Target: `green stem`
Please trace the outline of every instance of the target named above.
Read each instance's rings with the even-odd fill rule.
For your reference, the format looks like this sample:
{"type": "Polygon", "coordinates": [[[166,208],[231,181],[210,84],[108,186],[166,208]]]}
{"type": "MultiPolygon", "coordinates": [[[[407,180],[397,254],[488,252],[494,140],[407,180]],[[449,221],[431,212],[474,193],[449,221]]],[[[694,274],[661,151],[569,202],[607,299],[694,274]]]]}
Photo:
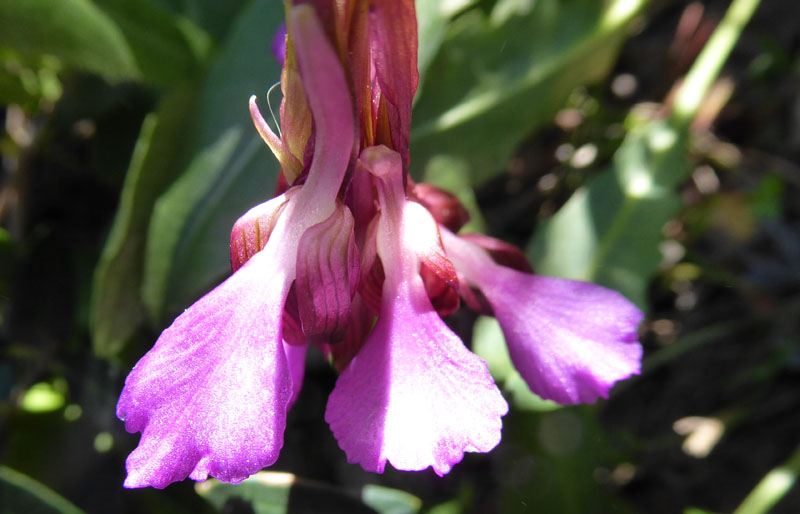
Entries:
{"type": "Polygon", "coordinates": [[[672,115],[672,120],[679,125],[687,125],[693,120],[708,90],[718,75],[745,26],[760,3],[760,0],[734,0],[720,23],[696,60],[677,94],[672,115]]]}
{"type": "Polygon", "coordinates": [[[798,447],[790,458],[783,464],[770,471],[757,485],[732,514],[762,514],[768,512],[792,487],[800,473],[800,447],[798,447]]]}

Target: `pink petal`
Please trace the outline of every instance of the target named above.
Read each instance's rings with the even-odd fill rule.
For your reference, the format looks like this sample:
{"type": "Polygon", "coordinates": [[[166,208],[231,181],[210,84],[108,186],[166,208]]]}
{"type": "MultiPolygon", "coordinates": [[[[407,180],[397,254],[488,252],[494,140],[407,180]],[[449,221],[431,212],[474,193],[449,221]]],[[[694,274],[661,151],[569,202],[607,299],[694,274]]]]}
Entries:
{"type": "MultiPolygon", "coordinates": [[[[314,132],[314,152],[306,185],[327,192],[338,191],[354,149],[355,129],[352,100],[345,75],[338,57],[312,7],[307,5],[299,5],[291,8],[288,21],[307,102],[313,116],[314,132]]],[[[314,209],[314,204],[307,204],[308,209],[314,209]]]]}
{"type": "Polygon", "coordinates": [[[498,444],[501,437],[502,417],[507,411],[507,405],[494,383],[484,362],[466,349],[458,337],[443,323],[430,304],[420,278],[416,276],[398,285],[394,291],[384,290],[385,299],[378,323],[363,347],[339,377],[328,402],[325,417],[350,463],[359,463],[366,471],[383,472],[387,460],[396,468],[402,470],[421,470],[431,466],[438,475],[444,475],[463,458],[464,452],[488,452],[498,444]]]}
{"type": "Polygon", "coordinates": [[[260,204],[250,209],[236,221],[232,229],[230,243],[230,251],[232,271],[236,271],[242,266],[254,255],[265,247],[288,201],[299,189],[295,188],[266,202],[260,204]]]}
{"type": "Polygon", "coordinates": [[[387,108],[391,131],[391,146],[402,155],[404,169],[408,167],[409,157],[408,148],[412,101],[418,85],[417,53],[418,45],[415,5],[413,0],[394,0],[375,3],[370,12],[370,25],[369,29],[370,49],[381,93],[388,103],[387,108]]]}
{"type": "Polygon", "coordinates": [[[352,300],[350,314],[343,340],[335,344],[328,345],[326,353],[329,355],[336,370],[340,372],[348,365],[350,361],[357,353],[365,342],[367,337],[371,332],[375,324],[375,315],[366,305],[360,294],[356,293],[352,300]]]}
{"type": "Polygon", "coordinates": [[[414,199],[428,209],[437,222],[454,232],[458,232],[470,219],[469,213],[460,201],[454,194],[427,183],[419,183],[414,185],[411,191],[414,199]]]}
{"type": "Polygon", "coordinates": [[[507,411],[507,405],[492,379],[485,362],[467,350],[457,336],[445,325],[432,306],[419,273],[419,261],[416,244],[417,227],[411,223],[417,219],[414,208],[408,209],[404,194],[402,161],[399,154],[384,147],[372,147],[362,151],[361,160],[376,178],[381,210],[377,236],[378,252],[386,274],[383,286],[380,318],[365,344],[341,374],[329,399],[325,418],[350,462],[358,462],[367,471],[382,472],[388,459],[395,468],[403,470],[421,470],[430,466],[441,476],[463,458],[464,452],[487,452],[499,443],[501,435],[501,418],[507,411]]]}
{"type": "Polygon", "coordinates": [[[297,276],[295,284],[300,318],[304,334],[309,337],[319,338],[324,342],[337,343],[343,338],[350,314],[351,299],[354,294],[359,276],[358,257],[353,234],[353,216],[343,204],[337,204],[337,208],[328,219],[306,230],[300,240],[297,257],[297,276]]]}
{"type": "Polygon", "coordinates": [[[283,342],[283,348],[285,353],[292,382],[292,393],[289,402],[287,406],[287,410],[294,404],[301,391],[304,377],[305,362],[308,345],[294,345],[283,342]]]}
{"type": "Polygon", "coordinates": [[[458,235],[461,239],[469,241],[479,246],[488,252],[494,261],[498,264],[518,270],[527,273],[533,273],[533,270],[525,255],[518,247],[495,238],[478,233],[467,233],[458,235]]]}
{"type": "Polygon", "coordinates": [[[293,156],[294,160],[289,159],[285,160],[292,165],[282,170],[289,184],[293,184],[303,168],[305,151],[313,126],[311,111],[307,103],[293,43],[293,35],[290,31],[289,37],[286,41],[284,65],[281,76],[281,88],[283,99],[279,110],[281,123],[281,138],[286,151],[293,156]],[[295,166],[295,161],[300,167],[295,166]]]}
{"type": "Polygon", "coordinates": [[[443,239],[449,256],[470,283],[478,286],[491,305],[505,335],[512,361],[533,392],[543,397],[563,404],[590,403],[607,396],[612,386],[617,382],[640,372],[642,348],[637,339],[637,328],[643,317],[641,311],[617,292],[589,283],[533,275],[495,264],[484,250],[474,244],[461,239],[442,229],[443,239]]]}
{"type": "Polygon", "coordinates": [[[642,348],[637,339],[637,328],[643,317],[642,313],[619,293],[590,283],[525,274],[507,268],[493,276],[495,284],[483,290],[493,307],[506,337],[512,362],[534,392],[546,399],[551,399],[562,404],[591,403],[601,396],[607,399],[610,388],[617,382],[640,372],[642,348]]]}
{"type": "Polygon", "coordinates": [[[425,207],[415,202],[405,202],[403,209],[404,224],[414,233],[406,239],[406,243],[424,265],[432,272],[451,286],[458,287],[458,280],[455,268],[445,253],[436,221],[425,207]]]}
{"type": "Polygon", "coordinates": [[[124,485],[129,488],[149,486],[160,488],[189,477],[195,480],[204,480],[210,475],[227,482],[238,482],[276,461],[283,442],[287,405],[292,395],[292,381],[281,337],[280,321],[288,284],[283,275],[274,273],[274,251],[257,254],[240,270],[189,308],[161,335],[156,344],[137,364],[128,377],[117,407],[117,416],[124,421],[129,432],[142,431],[140,443],[127,459],[128,476],[124,485]]]}
{"type": "Polygon", "coordinates": [[[249,102],[249,109],[251,118],[258,133],[262,139],[269,147],[279,162],[284,176],[291,177],[292,180],[300,174],[303,168],[302,163],[290,152],[283,139],[279,138],[273,131],[262,115],[257,105],[255,96],[251,96],[249,102]]]}

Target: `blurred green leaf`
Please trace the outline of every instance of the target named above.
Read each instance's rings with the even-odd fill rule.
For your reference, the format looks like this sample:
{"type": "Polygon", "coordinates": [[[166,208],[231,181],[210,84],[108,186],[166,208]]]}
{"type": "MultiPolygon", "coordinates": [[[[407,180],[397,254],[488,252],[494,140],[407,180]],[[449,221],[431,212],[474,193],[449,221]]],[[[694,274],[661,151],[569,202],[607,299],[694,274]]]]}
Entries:
{"type": "Polygon", "coordinates": [[[357,497],[327,485],[299,479],[290,473],[272,472],[260,472],[237,485],[226,484],[213,479],[196,485],[197,492],[217,509],[229,512],[253,512],[257,514],[286,514],[299,513],[336,514],[345,512],[355,514],[384,514],[403,511],[376,511],[361,502],[357,497]]]}
{"type": "Polygon", "coordinates": [[[89,0],[15,0],[0,2],[0,45],[14,49],[27,56],[54,55],[63,61],[66,65],[85,69],[113,79],[137,78],[140,72],[134,53],[124,34],[110,16],[89,0]]]}
{"type": "Polygon", "coordinates": [[[458,499],[454,499],[437,505],[431,508],[426,512],[429,514],[461,514],[464,510],[461,504],[458,499]]]}
{"type": "Polygon", "coordinates": [[[605,76],[613,63],[630,21],[648,1],[644,0],[618,0],[610,4],[593,0],[577,0],[566,2],[555,0],[498,0],[487,17],[481,8],[475,8],[461,15],[452,23],[437,55],[428,69],[425,87],[415,106],[411,139],[413,173],[430,181],[436,182],[436,171],[428,169],[435,156],[446,155],[462,162],[468,167],[470,184],[479,184],[499,172],[518,144],[535,129],[550,121],[575,87],[605,76]]]}
{"type": "Polygon", "coordinates": [[[223,39],[231,24],[243,7],[249,4],[248,0],[227,0],[223,2],[216,0],[155,0],[175,13],[179,13],[192,21],[218,40],[223,39]]]}
{"type": "Polygon", "coordinates": [[[201,70],[210,48],[210,40],[204,31],[185,18],[170,13],[152,0],[138,0],[134,2],[127,0],[95,0],[100,7],[113,19],[127,40],[143,78],[156,83],[179,83],[201,70]]]}
{"type": "Polygon", "coordinates": [[[66,401],[67,385],[63,379],[57,379],[52,383],[44,382],[36,383],[29,388],[21,398],[20,403],[20,408],[24,411],[31,413],[42,413],[56,411],[63,407],[66,401]]]}
{"type": "Polygon", "coordinates": [[[156,113],[149,115],[143,123],[125,180],[118,209],[103,253],[95,271],[91,300],[90,323],[94,351],[98,356],[109,358],[118,354],[124,344],[145,319],[145,309],[141,297],[141,290],[145,245],[149,220],[156,200],[176,177],[175,150],[180,147],[187,120],[193,107],[194,83],[177,89],[163,98],[156,113]]]}
{"type": "Polygon", "coordinates": [[[39,482],[23,474],[4,466],[0,466],[0,496],[2,500],[0,508],[3,513],[15,514],[19,513],[32,514],[82,514],[83,512],[58,494],[39,482]]]}
{"type": "Polygon", "coordinates": [[[675,95],[672,111],[668,120],[655,120],[632,127],[616,154],[612,167],[587,183],[538,231],[528,250],[537,271],[543,274],[596,282],[620,291],[640,307],[645,308],[647,286],[661,259],[658,248],[662,227],[677,211],[681,204],[675,188],[689,175],[690,167],[687,158],[690,125],[743,29],[760,0],[735,0],[699,55],[675,95]]]}
{"type": "Polygon", "coordinates": [[[380,514],[414,514],[420,511],[422,504],[420,499],[413,495],[404,491],[376,485],[368,484],[362,490],[361,498],[364,503],[372,508],[380,514]]]}
{"type": "Polygon", "coordinates": [[[592,406],[572,406],[552,412],[527,412],[515,408],[504,418],[503,437],[507,449],[498,456],[501,460],[497,479],[503,486],[502,503],[498,511],[508,514],[538,512],[550,514],[605,514],[613,512],[621,514],[631,512],[618,496],[602,485],[603,472],[608,473],[620,460],[620,455],[610,443],[606,434],[600,426],[592,406]]]}
{"type": "MultiPolygon", "coordinates": [[[[9,233],[5,228],[0,227],[0,298],[7,299],[10,292],[10,285],[15,265],[14,250],[14,246],[9,233]]],[[[2,325],[2,308],[0,308],[0,325],[2,325]]],[[[1,307],[4,302],[0,302],[1,307]]]]}
{"type": "Polygon", "coordinates": [[[618,290],[642,308],[645,304],[647,286],[661,259],[658,248],[662,227],[677,211],[681,204],[675,188],[691,171],[686,157],[688,136],[664,121],[655,121],[632,129],[614,156],[613,166],[590,180],[549,220],[538,229],[528,254],[538,272],[547,275],[595,282],[618,290]]]}
{"type": "Polygon", "coordinates": [[[733,514],[765,514],[771,511],[774,506],[779,503],[794,486],[800,471],[800,447],[796,447],[792,454],[785,462],[768,472],[736,509],[733,514]]]}
{"type": "Polygon", "coordinates": [[[60,97],[62,90],[57,74],[61,64],[54,58],[48,58],[36,59],[36,64],[24,62],[15,52],[5,49],[0,49],[0,103],[7,105],[12,103],[21,106],[28,112],[36,110],[41,99],[54,102],[60,97]]]}
{"type": "Polygon", "coordinates": [[[176,165],[181,176],[156,203],[148,234],[143,283],[143,298],[151,318],[160,325],[166,312],[174,313],[181,310],[229,273],[229,244],[230,230],[235,220],[249,208],[271,197],[279,170],[277,162],[252,127],[247,105],[250,94],[265,93],[271,84],[279,79],[279,67],[268,51],[271,36],[283,19],[283,7],[281,3],[253,2],[238,18],[209,73],[196,105],[196,111],[186,130],[187,144],[179,150],[176,165]]]}
{"type": "Polygon", "coordinates": [[[418,68],[420,76],[419,89],[421,89],[427,71],[445,38],[451,18],[459,12],[475,4],[477,0],[459,0],[444,2],[434,2],[427,0],[416,0],[415,4],[418,27],[418,68]]]}
{"type": "Polygon", "coordinates": [[[210,40],[206,34],[187,19],[172,15],[152,0],[140,0],[133,2],[126,0],[21,0],[0,3],[0,46],[6,46],[28,56],[52,55],[63,61],[66,66],[89,70],[111,79],[141,79],[158,83],[176,83],[199,71],[208,53],[210,40]]]}
{"type": "Polygon", "coordinates": [[[786,185],[783,179],[775,175],[767,175],[761,179],[756,189],[749,194],[748,203],[750,208],[751,214],[756,221],[761,222],[776,219],[784,212],[783,199],[786,185]]]}

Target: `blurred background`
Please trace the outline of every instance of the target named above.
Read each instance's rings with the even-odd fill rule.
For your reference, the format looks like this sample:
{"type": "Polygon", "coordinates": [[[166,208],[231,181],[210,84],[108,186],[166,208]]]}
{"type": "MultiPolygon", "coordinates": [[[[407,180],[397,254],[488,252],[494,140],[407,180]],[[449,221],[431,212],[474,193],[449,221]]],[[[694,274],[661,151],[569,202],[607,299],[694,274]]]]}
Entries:
{"type": "Polygon", "coordinates": [[[418,0],[421,84],[414,108],[411,142],[412,175],[456,192],[472,213],[471,228],[522,246],[537,273],[595,281],[621,291],[648,314],[641,331],[645,352],[642,375],[617,385],[608,401],[566,409],[533,396],[510,365],[497,323],[462,310],[446,320],[487,363],[511,404],[500,445],[488,455],[469,455],[443,479],[431,472],[370,474],[347,462],[322,417],[336,374],[318,352],[310,354],[303,390],[289,417],[285,447],[274,470],[295,476],[266,473],[241,486],[186,481],[162,490],[123,490],[124,459],[139,441],[114,417],[115,404],[126,374],[177,314],[227,276],[230,227],[242,212],[272,195],[278,165],[252,127],[246,105],[252,93],[267,112],[267,91],[280,77],[268,43],[284,17],[281,2],[263,0],[0,0],[0,96],[2,167],[0,174],[0,512],[119,513],[306,512],[457,513],[800,513],[800,488],[791,489],[800,467],[800,69],[800,26],[791,0],[735,0],[739,16],[724,16],[732,2],[719,0],[418,0]]]}

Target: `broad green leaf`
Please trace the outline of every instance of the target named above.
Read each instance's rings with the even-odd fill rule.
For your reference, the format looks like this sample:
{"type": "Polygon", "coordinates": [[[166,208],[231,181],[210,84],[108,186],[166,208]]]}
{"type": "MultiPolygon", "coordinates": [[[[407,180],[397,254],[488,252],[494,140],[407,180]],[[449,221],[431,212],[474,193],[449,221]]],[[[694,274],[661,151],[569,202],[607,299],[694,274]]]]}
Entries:
{"type": "Polygon", "coordinates": [[[593,0],[499,0],[487,16],[479,7],[463,13],[452,23],[437,55],[427,71],[425,89],[415,105],[411,136],[412,172],[430,181],[436,181],[435,171],[427,169],[436,156],[446,155],[468,166],[470,183],[478,184],[500,171],[518,144],[535,129],[550,121],[575,87],[605,76],[613,63],[630,21],[646,5],[647,0],[617,0],[610,4],[593,0]]]}
{"type": "Polygon", "coordinates": [[[0,466],[0,509],[4,513],[14,514],[18,513],[33,514],[82,514],[83,512],[63,497],[39,482],[23,474],[4,466],[0,466]]]}
{"type": "Polygon", "coordinates": [[[118,209],[105,247],[94,274],[90,313],[90,324],[94,351],[99,357],[110,358],[118,354],[122,347],[146,318],[141,296],[141,289],[145,244],[150,216],[156,200],[176,177],[175,150],[182,142],[182,134],[193,105],[193,84],[177,89],[162,99],[158,111],[145,119],[127,173],[118,209]]]}
{"type": "Polygon", "coordinates": [[[617,290],[641,307],[645,306],[647,286],[661,259],[658,248],[663,225],[676,214],[681,204],[675,188],[688,174],[690,169],[686,156],[686,135],[665,121],[654,121],[633,129],[615,154],[612,167],[589,181],[549,220],[538,228],[529,252],[535,268],[540,274],[595,282],[617,290]]]}
{"type": "Polygon", "coordinates": [[[228,0],[224,2],[217,0],[156,0],[172,11],[186,17],[196,25],[201,27],[217,40],[223,39],[238,13],[248,4],[248,0],[228,0]]]}
{"type": "MultiPolygon", "coordinates": [[[[339,489],[323,484],[302,480],[289,473],[273,472],[260,472],[237,485],[228,484],[211,479],[195,486],[197,492],[221,512],[229,504],[244,503],[256,514],[286,514],[297,513],[336,514],[345,512],[355,514],[375,514],[379,513],[363,503],[357,497],[339,489]]],[[[379,511],[384,514],[392,511],[379,511]]]]}
{"type": "Polygon", "coordinates": [[[109,15],[89,0],[8,0],[0,3],[0,46],[9,47],[27,56],[54,55],[63,61],[65,65],[88,70],[113,79],[138,78],[140,71],[134,53],[123,32],[109,15]]]}
{"type": "Polygon", "coordinates": [[[271,84],[279,79],[280,70],[268,50],[272,35],[283,19],[283,5],[276,2],[253,2],[238,18],[208,75],[197,102],[195,114],[187,127],[187,143],[179,150],[176,165],[181,176],[156,203],[148,234],[142,295],[152,320],[161,325],[165,314],[179,312],[229,273],[229,244],[230,230],[235,220],[249,208],[268,199],[273,191],[279,169],[278,164],[257,135],[248,114],[248,99],[251,94],[264,95],[271,84]]]}
{"type": "Polygon", "coordinates": [[[415,4],[418,26],[418,68],[420,76],[419,91],[422,87],[426,73],[437,53],[446,35],[448,25],[452,17],[461,11],[474,4],[478,0],[456,0],[443,2],[424,0],[416,0],[415,4]]]}

